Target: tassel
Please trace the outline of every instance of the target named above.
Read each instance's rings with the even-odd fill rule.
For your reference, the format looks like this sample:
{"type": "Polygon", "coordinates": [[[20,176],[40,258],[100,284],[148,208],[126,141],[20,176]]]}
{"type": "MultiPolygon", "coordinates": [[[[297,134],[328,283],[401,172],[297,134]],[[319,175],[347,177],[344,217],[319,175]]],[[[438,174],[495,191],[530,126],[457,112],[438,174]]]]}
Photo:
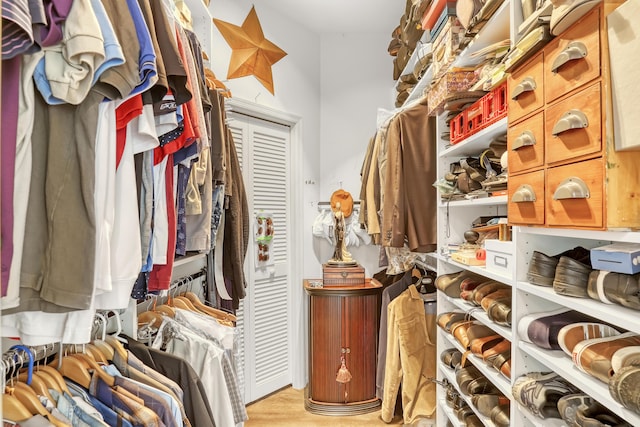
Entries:
{"type": "Polygon", "coordinates": [[[352,378],[352,376],[348,369],[347,369],[344,356],[341,356],[341,366],[338,371],[336,379],[336,381],[341,383],[345,383],[349,382],[352,378]]]}

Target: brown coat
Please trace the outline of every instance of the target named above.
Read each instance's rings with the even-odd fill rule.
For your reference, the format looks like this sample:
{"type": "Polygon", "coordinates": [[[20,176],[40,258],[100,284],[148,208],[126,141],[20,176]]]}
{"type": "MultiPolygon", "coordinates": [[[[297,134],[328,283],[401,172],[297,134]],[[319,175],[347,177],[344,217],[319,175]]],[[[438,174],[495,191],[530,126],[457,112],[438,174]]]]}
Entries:
{"type": "Polygon", "coordinates": [[[398,114],[390,123],[387,134],[387,169],[384,190],[381,233],[383,246],[402,247],[406,237],[410,251],[426,252],[435,250],[437,238],[436,224],[437,192],[432,185],[436,179],[436,157],[435,122],[429,118],[427,106],[420,103],[398,114]]]}

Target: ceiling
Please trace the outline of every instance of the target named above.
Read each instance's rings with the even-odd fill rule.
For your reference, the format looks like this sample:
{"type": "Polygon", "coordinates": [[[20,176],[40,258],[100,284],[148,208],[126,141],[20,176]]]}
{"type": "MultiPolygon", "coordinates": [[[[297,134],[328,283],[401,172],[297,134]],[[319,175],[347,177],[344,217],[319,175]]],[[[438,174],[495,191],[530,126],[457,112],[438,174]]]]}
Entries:
{"type": "MultiPolygon", "coordinates": [[[[351,33],[374,32],[386,32],[390,35],[395,27],[399,24],[400,18],[404,11],[405,2],[398,0],[262,0],[265,6],[272,8],[316,33],[351,33]]],[[[261,0],[254,0],[256,5],[260,4],[261,0]]]]}

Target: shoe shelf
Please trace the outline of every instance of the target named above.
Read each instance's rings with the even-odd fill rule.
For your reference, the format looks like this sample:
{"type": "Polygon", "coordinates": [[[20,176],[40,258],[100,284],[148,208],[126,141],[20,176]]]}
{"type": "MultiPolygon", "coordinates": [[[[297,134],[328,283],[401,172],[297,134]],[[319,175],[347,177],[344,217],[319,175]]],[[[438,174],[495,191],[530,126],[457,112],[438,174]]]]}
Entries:
{"type": "Polygon", "coordinates": [[[450,258],[443,255],[438,255],[438,258],[442,261],[454,266],[470,271],[477,274],[481,275],[490,279],[498,281],[508,285],[513,286],[514,282],[511,278],[489,271],[486,268],[477,266],[471,266],[464,264],[455,261],[450,258]]]}
{"type": "Polygon", "coordinates": [[[499,325],[493,322],[482,308],[469,303],[460,298],[451,298],[443,293],[442,297],[456,307],[463,311],[467,312],[479,322],[489,327],[509,341],[512,341],[513,337],[511,327],[507,327],[499,325]]]}
{"type": "MultiPolygon", "coordinates": [[[[512,388],[509,380],[491,366],[489,366],[479,357],[474,354],[469,353],[467,360],[471,361],[485,377],[487,377],[507,398],[512,399],[512,388]]],[[[455,338],[446,332],[442,331],[447,341],[453,346],[464,354],[466,351],[455,338]]],[[[454,383],[455,381],[455,374],[454,376],[454,383]]]]}
{"type": "Polygon", "coordinates": [[[458,420],[458,419],[452,408],[448,406],[445,400],[441,398],[438,402],[439,407],[441,408],[451,423],[454,427],[461,427],[465,426],[465,424],[458,420]]]}
{"type": "Polygon", "coordinates": [[[430,64],[420,80],[416,84],[411,92],[405,101],[402,107],[410,106],[413,102],[423,98],[424,94],[424,89],[431,83],[433,75],[433,66],[430,64]]]}
{"type": "Polygon", "coordinates": [[[439,158],[452,157],[464,157],[473,155],[477,155],[483,150],[487,148],[494,137],[507,133],[507,125],[508,117],[504,117],[504,118],[483,129],[458,143],[445,149],[439,153],[439,158]]]}
{"type": "Polygon", "coordinates": [[[523,418],[527,420],[529,424],[535,427],[568,427],[565,421],[561,419],[555,418],[542,419],[532,414],[528,409],[514,401],[512,404],[516,404],[519,412],[522,414],[523,418]]]}
{"type": "MultiPolygon", "coordinates": [[[[454,386],[456,390],[466,403],[471,407],[474,412],[478,417],[483,424],[488,427],[494,427],[495,425],[490,418],[485,416],[480,413],[472,402],[471,397],[466,395],[462,393],[456,381],[455,372],[453,369],[448,368],[441,364],[439,364],[440,370],[443,374],[446,379],[454,386]]],[[[457,420],[457,418],[452,410],[452,414],[455,420],[457,420]]],[[[465,425],[461,424],[458,420],[458,425],[465,425]]],[[[443,406],[447,406],[445,401],[443,406]]]]}
{"type": "Polygon", "coordinates": [[[484,206],[507,205],[508,200],[508,196],[504,195],[505,196],[496,196],[479,198],[464,200],[460,200],[448,202],[441,200],[438,206],[441,208],[464,207],[473,206],[484,206]]]}
{"type": "MultiPolygon", "coordinates": [[[[407,63],[401,73],[403,75],[412,74],[417,63],[419,58],[420,58],[427,54],[431,51],[431,43],[426,43],[422,40],[418,42],[418,43],[407,63]]],[[[397,79],[395,87],[397,88],[401,80],[397,79]]]]}
{"type": "Polygon", "coordinates": [[[517,282],[517,289],[566,307],[603,320],[611,324],[630,331],[640,334],[640,312],[617,304],[607,304],[594,300],[586,298],[569,297],[555,293],[552,288],[536,285],[526,282],[517,282]]]}
{"type": "Polygon", "coordinates": [[[454,67],[460,67],[476,65],[480,63],[482,58],[474,58],[472,55],[480,50],[500,41],[510,38],[510,0],[505,0],[494,13],[486,24],[470,43],[460,53],[451,66],[454,67]]]}
{"type": "Polygon", "coordinates": [[[544,350],[530,343],[520,342],[519,347],[525,352],[567,380],[599,402],[611,411],[623,418],[634,426],[640,426],[640,416],[634,412],[627,409],[613,399],[609,391],[607,384],[579,370],[568,355],[561,351],[554,351],[544,350]]]}
{"type": "Polygon", "coordinates": [[[519,234],[527,234],[543,236],[563,237],[581,239],[587,239],[601,241],[640,243],[640,232],[625,230],[602,231],[569,229],[547,228],[537,227],[515,226],[513,231],[519,234]]]}

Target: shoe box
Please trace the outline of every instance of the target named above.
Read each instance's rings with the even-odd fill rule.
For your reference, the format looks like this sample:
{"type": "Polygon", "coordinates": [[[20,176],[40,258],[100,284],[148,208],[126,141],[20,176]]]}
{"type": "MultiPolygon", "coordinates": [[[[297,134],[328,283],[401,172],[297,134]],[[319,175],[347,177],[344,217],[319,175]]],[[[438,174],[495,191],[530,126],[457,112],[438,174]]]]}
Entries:
{"type": "Polygon", "coordinates": [[[603,270],[613,272],[629,274],[635,274],[640,272],[640,244],[620,242],[591,249],[590,256],[593,269],[603,270]]]}

